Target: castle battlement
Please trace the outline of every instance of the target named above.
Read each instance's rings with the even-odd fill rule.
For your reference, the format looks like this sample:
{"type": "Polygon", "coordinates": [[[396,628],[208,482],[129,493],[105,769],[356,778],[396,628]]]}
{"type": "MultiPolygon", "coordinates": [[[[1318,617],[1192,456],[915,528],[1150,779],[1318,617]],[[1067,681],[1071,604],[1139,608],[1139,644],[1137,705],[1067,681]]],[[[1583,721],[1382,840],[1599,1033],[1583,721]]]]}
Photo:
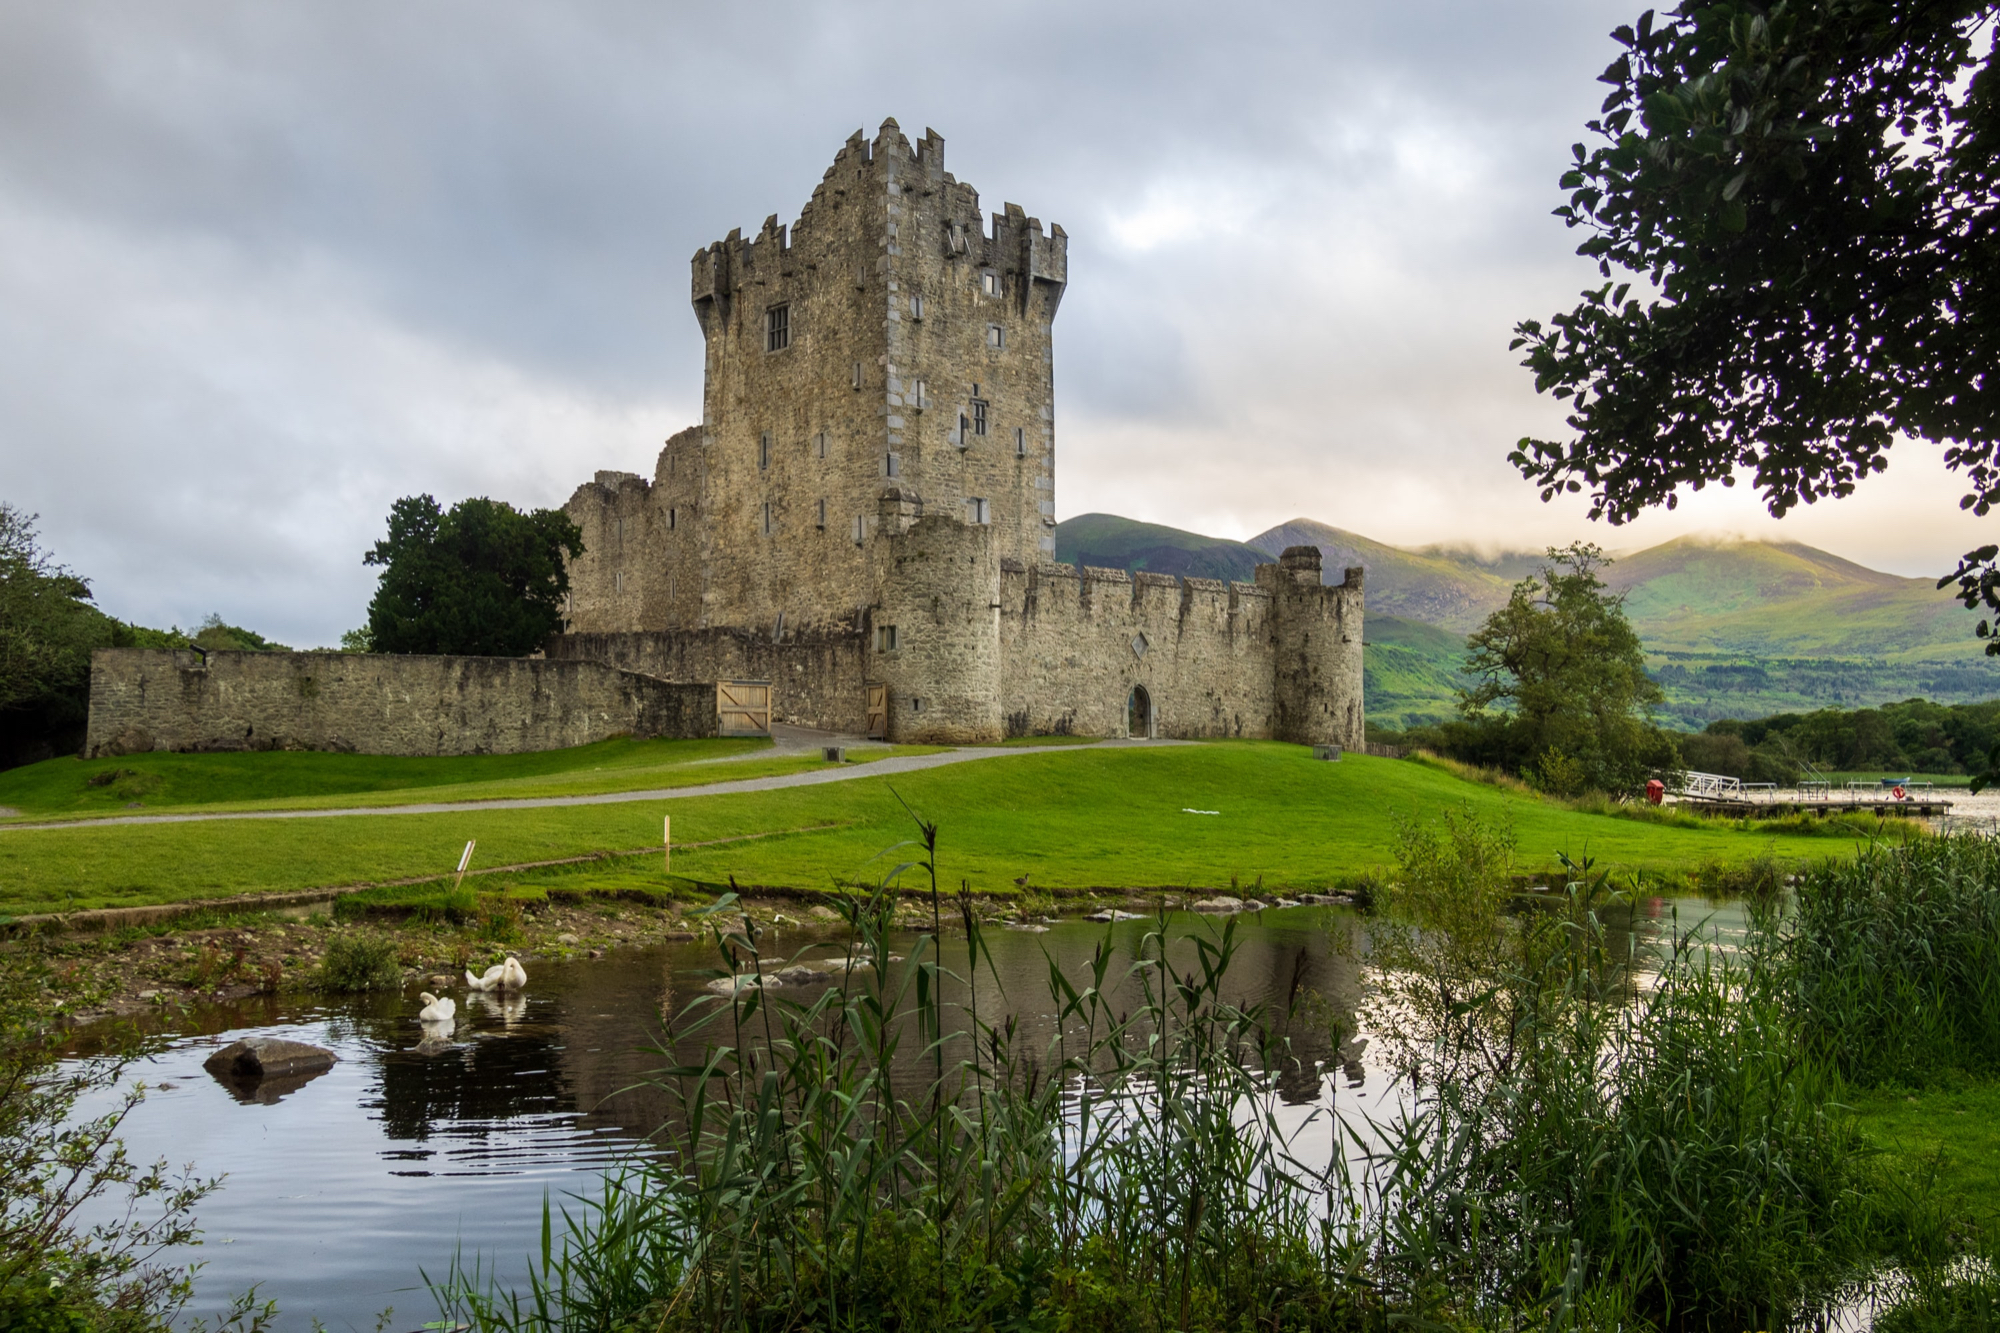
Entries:
{"type": "Polygon", "coordinates": [[[689,297],[705,343],[702,422],[667,441],[650,482],[632,473],[600,473],[569,501],[588,548],[571,566],[570,633],[553,649],[678,674],[700,669],[766,671],[780,716],[837,729],[878,726],[893,739],[971,742],[1029,730],[1190,735],[1274,735],[1360,745],[1360,586],[1321,589],[1317,549],[1294,548],[1247,583],[1054,564],[1056,429],[1053,326],[1067,280],[1067,233],[1012,202],[983,213],[978,191],[945,170],[944,141],[933,129],[913,141],[889,118],[872,139],[858,130],[845,141],[789,227],[774,213],[748,238],[740,227],[692,255],[689,297]]]}

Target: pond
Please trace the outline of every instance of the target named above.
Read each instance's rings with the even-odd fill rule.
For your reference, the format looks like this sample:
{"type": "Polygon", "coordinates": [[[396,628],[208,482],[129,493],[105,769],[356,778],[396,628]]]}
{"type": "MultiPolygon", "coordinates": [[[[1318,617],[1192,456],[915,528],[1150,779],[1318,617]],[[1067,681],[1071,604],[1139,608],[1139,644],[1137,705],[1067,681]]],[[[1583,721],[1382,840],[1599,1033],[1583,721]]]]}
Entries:
{"type": "MultiPolygon", "coordinates": [[[[124,1137],[135,1160],[166,1159],[228,1180],[198,1208],[205,1239],[190,1316],[213,1316],[248,1287],[279,1303],[279,1329],[372,1330],[388,1308],[390,1330],[414,1330],[437,1315],[422,1276],[443,1277],[459,1250],[508,1284],[520,1282],[539,1233],[543,1203],[594,1192],[596,1174],[647,1147],[669,1113],[670,1095],[646,1081],[661,1063],[662,1004],[674,1011],[699,995],[717,959],[712,945],[693,942],[614,952],[604,958],[532,962],[528,992],[505,1001],[463,994],[451,1040],[423,1044],[414,995],[271,997],[192,1009],[154,1033],[157,1049],[131,1072],[151,1090],[127,1123],[124,1137]],[[257,1033],[329,1046],[340,1058],[330,1071],[263,1099],[218,1083],[202,1066],[218,1046],[257,1033]]],[[[1295,907],[1234,917],[1240,948],[1231,976],[1236,999],[1281,1002],[1293,989],[1319,997],[1289,1035],[1302,1066],[1279,1085],[1292,1124],[1336,1103],[1345,1114],[1377,1107],[1396,1093],[1358,1038],[1336,1046],[1329,1017],[1350,1016],[1362,993],[1352,942],[1361,919],[1347,907],[1295,907]]],[[[1054,1036],[1047,982],[1051,962],[1076,980],[1107,932],[1127,960],[1152,921],[1112,923],[1056,922],[1040,933],[989,928],[995,978],[980,968],[982,1018],[1014,1013],[1032,1040],[1054,1036]]],[[[1636,945],[1660,934],[1677,907],[1682,926],[1713,915],[1725,931],[1740,925],[1740,909],[1652,898],[1635,905],[1627,941],[1636,945]]],[[[789,932],[764,942],[768,954],[839,955],[842,935],[789,932]]],[[[1172,931],[1220,929],[1218,920],[1176,915],[1172,931]]]]}

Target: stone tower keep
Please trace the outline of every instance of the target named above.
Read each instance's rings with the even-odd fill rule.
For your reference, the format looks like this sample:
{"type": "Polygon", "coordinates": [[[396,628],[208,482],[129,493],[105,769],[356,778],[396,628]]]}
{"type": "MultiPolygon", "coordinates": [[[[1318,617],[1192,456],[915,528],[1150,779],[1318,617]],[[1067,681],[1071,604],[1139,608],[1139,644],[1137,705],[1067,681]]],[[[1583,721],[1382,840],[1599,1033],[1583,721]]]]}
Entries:
{"type": "Polygon", "coordinates": [[[550,644],[550,656],[595,659],[670,681],[712,681],[767,690],[774,719],[916,742],[967,743],[1025,734],[1269,737],[1358,748],[1362,746],[1362,571],[1323,587],[1317,548],[1293,548],[1245,584],[1055,564],[1053,321],[1067,283],[1066,236],[1011,205],[983,219],[977,192],[944,170],[943,141],[931,131],[913,145],[890,119],[874,140],[851,136],[789,229],[772,216],[750,240],[735,231],[693,256],[691,298],[705,341],[703,421],[666,441],[653,478],[601,471],[568,502],[588,549],[571,567],[570,630],[550,644]]]}
{"type": "Polygon", "coordinates": [[[1066,283],[1066,237],[1012,205],[983,220],[977,191],[944,170],[943,140],[933,131],[913,145],[890,119],[873,142],[853,135],[789,230],[773,214],[752,239],[733,232],[693,256],[691,299],[706,342],[703,425],[669,440],[650,488],[629,474],[604,473],[572,502],[589,551],[573,573],[572,628],[591,631],[679,627],[856,624],[873,600],[873,565],[865,547],[879,525],[878,501],[885,489],[899,490],[924,514],[991,528],[995,555],[1026,563],[1050,558],[1054,544],[1052,323],[1066,283]]]}

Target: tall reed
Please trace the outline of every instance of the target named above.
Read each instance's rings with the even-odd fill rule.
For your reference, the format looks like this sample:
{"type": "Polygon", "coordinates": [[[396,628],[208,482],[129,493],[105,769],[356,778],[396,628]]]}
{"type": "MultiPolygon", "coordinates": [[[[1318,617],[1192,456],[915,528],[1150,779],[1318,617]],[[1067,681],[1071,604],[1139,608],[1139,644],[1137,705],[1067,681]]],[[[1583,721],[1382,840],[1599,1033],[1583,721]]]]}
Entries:
{"type": "MultiPolygon", "coordinates": [[[[544,1218],[543,1245],[526,1290],[504,1293],[461,1263],[436,1287],[447,1318],[480,1330],[1018,1328],[1094,1330],[1354,1327],[1367,1292],[1346,1278],[1359,1256],[1347,1226],[1329,1210],[1326,1175],[1296,1161],[1275,1111],[1274,1079],[1290,1057],[1275,1015],[1232,999],[1226,982],[1238,944],[1233,924],[1155,922],[1129,955],[1114,948],[1109,930],[1076,976],[1049,960],[1045,995],[1005,995],[968,892],[947,896],[938,885],[935,827],[921,823],[916,852],[868,895],[843,904],[850,942],[840,982],[807,1001],[749,983],[727,999],[704,995],[673,1016],[661,1079],[676,1107],[659,1157],[606,1180],[601,1196],[544,1218]],[[898,880],[920,874],[932,921],[900,960],[889,951],[898,880]],[[1022,1004],[1056,1020],[1046,1044],[1027,1039],[1022,1004]],[[947,913],[962,935],[945,939],[947,913]]],[[[730,895],[705,910],[723,976],[762,979],[796,959],[772,958],[730,895]]]]}
{"type": "Polygon", "coordinates": [[[1820,863],[1801,877],[1788,943],[1795,1002],[1808,1038],[1819,1054],[1855,1082],[1925,1084],[1951,1068],[1988,1073],[2000,1066],[2000,839],[1962,834],[1866,846],[1854,858],[1820,863]]]}

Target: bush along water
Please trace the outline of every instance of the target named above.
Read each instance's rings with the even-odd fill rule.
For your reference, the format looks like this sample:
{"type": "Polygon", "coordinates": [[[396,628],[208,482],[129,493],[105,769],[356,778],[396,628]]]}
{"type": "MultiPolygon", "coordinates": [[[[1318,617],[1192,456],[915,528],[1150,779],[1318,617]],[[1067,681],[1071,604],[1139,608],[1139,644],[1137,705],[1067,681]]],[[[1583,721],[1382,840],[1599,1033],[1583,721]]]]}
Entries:
{"type": "MultiPolygon", "coordinates": [[[[119,1136],[124,1120],[144,1100],[144,1085],[127,1082],[137,1055],[135,1044],[118,1032],[96,1034],[110,1049],[91,1058],[61,1060],[50,1002],[54,982],[36,954],[20,949],[0,956],[0,1331],[27,1333],[156,1333],[180,1324],[196,1333],[205,1333],[210,1324],[180,1319],[192,1291],[192,1267],[174,1258],[199,1240],[193,1208],[221,1182],[173,1171],[164,1160],[148,1164],[131,1160],[119,1136]],[[84,1107],[109,1093],[110,1107],[92,1115],[84,1107]]],[[[275,1311],[246,1293],[215,1322],[216,1333],[263,1333],[275,1311]]]]}
{"type": "MultiPolygon", "coordinates": [[[[1861,1002],[1820,1014],[1817,995],[1852,968],[1814,963],[1822,916],[1756,907],[1747,940],[1725,949],[1690,925],[1641,958],[1605,923],[1617,901],[1603,875],[1573,861],[1564,891],[1526,899],[1512,890],[1512,833],[1468,812],[1402,828],[1398,874],[1383,886],[1366,945],[1373,990],[1364,1015],[1398,1081],[1373,1118],[1322,1108],[1304,1122],[1276,1098],[1276,1079],[1299,1072],[1285,1034],[1308,1005],[1241,1001],[1234,926],[1174,916],[1107,932],[1082,969],[1055,966],[1035,996],[1003,994],[969,897],[939,892],[933,826],[909,863],[845,907],[851,942],[842,981],[805,1002],[756,983],[783,965],[724,897],[707,914],[730,996],[708,996],[672,1016],[660,1082],[679,1108],[657,1152],[607,1179],[598,1195],[544,1215],[540,1256],[525,1289],[499,1290],[463,1261],[434,1285],[446,1322],[483,1330],[940,1330],[1727,1329],[1806,1327],[1884,1264],[1930,1275],[1950,1271],[1963,1235],[1921,1183],[1895,1178],[1867,1153],[1842,1108],[1833,1026],[1866,1018],[1861,1002]],[[926,877],[932,926],[899,959],[888,951],[898,875],[926,877]],[[1023,1013],[1053,1016],[1049,1038],[1030,1039],[1023,1013]]],[[[1977,989],[1958,988],[1942,1003],[1976,1010],[1977,989]]],[[[1946,929],[1942,916],[1911,918],[1910,930],[1946,929]]],[[[1933,855],[1929,841],[1881,857],[1933,855]]],[[[1857,875],[1898,873],[1865,860],[1857,875]]]]}

